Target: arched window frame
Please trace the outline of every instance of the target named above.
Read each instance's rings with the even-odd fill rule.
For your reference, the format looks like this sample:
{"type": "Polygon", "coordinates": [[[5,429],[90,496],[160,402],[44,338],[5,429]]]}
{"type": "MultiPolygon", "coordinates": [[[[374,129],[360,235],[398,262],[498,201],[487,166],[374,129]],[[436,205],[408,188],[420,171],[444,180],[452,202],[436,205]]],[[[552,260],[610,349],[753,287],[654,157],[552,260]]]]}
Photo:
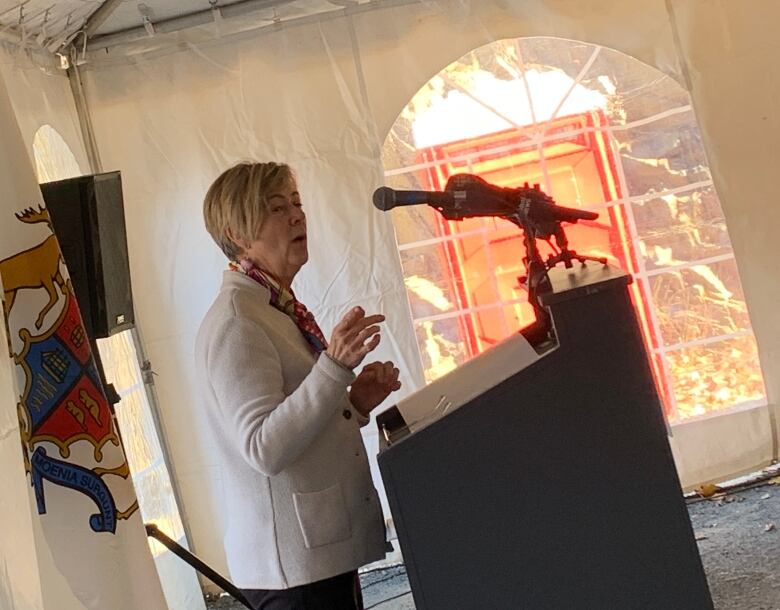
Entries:
{"type": "MultiPolygon", "coordinates": [[[[634,297],[668,417],[673,421],[687,420],[736,407],[745,408],[767,404],[755,342],[724,220],[708,167],[688,93],[668,76],[626,55],[601,46],[549,38],[532,38],[493,42],[468,53],[435,76],[414,96],[391,130],[383,148],[386,182],[398,188],[440,188],[453,168],[473,173],[476,154],[464,144],[461,156],[451,155],[453,147],[437,146],[429,140],[424,147],[415,146],[415,124],[409,117],[419,117],[429,99],[456,91],[473,100],[474,113],[464,118],[461,141],[473,140],[474,133],[468,134],[468,124],[482,106],[507,128],[525,132],[537,151],[541,187],[555,195],[544,147],[551,142],[591,134],[604,136],[604,145],[614,164],[612,192],[600,202],[577,200],[576,205],[603,212],[619,210],[630,247],[621,263],[635,278],[634,297]],[[615,103],[636,104],[636,100],[608,92],[615,84],[605,75],[600,85],[605,104],[594,114],[614,119],[550,134],[544,133],[545,126],[571,113],[572,93],[582,93],[593,80],[593,69],[618,56],[631,62],[646,75],[654,72],[656,81],[648,84],[659,91],[648,105],[653,111],[635,118],[627,108],[615,108],[615,103]],[[739,320],[730,331],[679,340],[670,339],[676,328],[675,315],[656,306],[654,291],[669,278],[677,278],[683,290],[690,289],[691,277],[718,289],[725,300],[739,310],[739,320]],[[717,209],[717,218],[710,219],[720,232],[722,243],[710,253],[685,260],[675,260],[672,249],[653,244],[654,236],[643,234],[645,210],[662,201],[670,208],[680,203],[697,206],[706,198],[705,207],[717,209]],[[690,139],[685,144],[696,163],[682,172],[682,184],[661,184],[657,190],[638,191],[623,165],[635,143],[626,135],[642,132],[648,138],[674,136],[674,124],[683,126],[677,137],[690,139]],[[745,370],[751,384],[741,401],[714,400],[712,409],[694,403],[698,385],[718,383],[729,363],[719,362],[720,368],[698,371],[688,361],[716,347],[727,347],[728,341],[750,361],[745,370]],[[476,64],[499,45],[504,51],[486,59],[494,69],[513,74],[525,97],[531,121],[513,120],[512,108],[482,98],[468,87],[468,78],[461,79],[469,63],[476,64]],[[550,111],[535,108],[536,91],[529,78],[560,68],[525,53],[536,40],[544,51],[557,45],[575,49],[577,70],[568,70],[569,87],[550,111]],[[713,268],[729,276],[731,287],[727,288],[713,268]],[[506,61],[506,49],[515,49],[513,61],[506,61]],[[672,371],[672,367],[689,369],[684,376],[672,371]],[[423,148],[427,149],[427,156],[411,155],[423,148]],[[684,395],[685,405],[678,405],[678,395],[684,395]]],[[[476,315],[490,307],[518,307],[525,298],[521,296],[487,305],[471,302],[467,294],[455,294],[435,279],[409,272],[409,259],[417,251],[434,248],[450,252],[441,268],[460,260],[451,252],[461,240],[482,235],[489,260],[488,235],[501,233],[492,220],[482,220],[482,226],[462,232],[443,221],[438,224],[445,230],[427,236],[410,228],[413,223],[434,226],[438,221],[434,213],[407,208],[393,211],[406,284],[421,353],[437,349],[444,367],[432,374],[429,366],[425,372],[429,380],[452,369],[484,346],[458,357],[456,349],[447,354],[449,339],[432,331],[432,325],[476,315]],[[442,311],[421,312],[414,305],[422,290],[427,292],[426,301],[443,303],[442,311]]],[[[730,391],[732,385],[721,378],[721,387],[709,392],[709,396],[730,391]]],[[[494,154],[512,154],[511,146],[493,149],[494,154]]],[[[503,322],[503,337],[514,331],[503,322]]],[[[651,163],[655,160],[637,158],[638,163],[651,163]]],[[[682,316],[682,326],[689,325],[689,317],[682,316]]],[[[667,232],[683,230],[678,227],[666,227],[667,232]]],[[[487,268],[495,269],[494,261],[488,260],[487,268]]],[[[637,89],[648,90],[647,81],[637,89]]],[[[495,274],[487,278],[495,285],[495,274]]],[[[659,157],[656,163],[670,162],[659,157]]]]}

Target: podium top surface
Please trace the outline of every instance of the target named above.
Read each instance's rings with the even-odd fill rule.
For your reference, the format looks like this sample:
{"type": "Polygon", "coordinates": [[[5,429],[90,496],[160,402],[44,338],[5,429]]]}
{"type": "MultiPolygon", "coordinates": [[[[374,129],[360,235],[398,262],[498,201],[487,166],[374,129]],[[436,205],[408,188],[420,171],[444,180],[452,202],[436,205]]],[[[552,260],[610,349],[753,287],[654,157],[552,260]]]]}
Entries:
{"type": "Polygon", "coordinates": [[[569,269],[556,267],[547,271],[551,286],[551,291],[539,295],[539,299],[543,307],[569,300],[579,298],[599,292],[629,285],[633,280],[629,274],[618,268],[593,262],[582,265],[578,264],[569,269]]]}
{"type": "Polygon", "coordinates": [[[395,406],[377,416],[376,422],[380,432],[380,452],[392,442],[400,439],[398,432],[413,434],[453,412],[465,404],[534,363],[541,357],[521,334],[516,333],[485,352],[460,365],[457,369],[435,380],[399,401],[395,406]],[[381,443],[383,436],[388,443],[381,443]],[[391,440],[390,435],[397,437],[391,440]]]}

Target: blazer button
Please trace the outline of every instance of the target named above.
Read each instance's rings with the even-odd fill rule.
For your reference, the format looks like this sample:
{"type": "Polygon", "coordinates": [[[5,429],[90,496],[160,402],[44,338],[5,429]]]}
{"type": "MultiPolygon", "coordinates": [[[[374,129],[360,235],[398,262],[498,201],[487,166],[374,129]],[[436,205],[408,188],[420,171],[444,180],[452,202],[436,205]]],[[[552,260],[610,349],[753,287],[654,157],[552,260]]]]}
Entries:
{"type": "Polygon", "coordinates": [[[342,414],[345,419],[350,419],[352,416],[352,414],[350,410],[345,408],[342,414]]]}

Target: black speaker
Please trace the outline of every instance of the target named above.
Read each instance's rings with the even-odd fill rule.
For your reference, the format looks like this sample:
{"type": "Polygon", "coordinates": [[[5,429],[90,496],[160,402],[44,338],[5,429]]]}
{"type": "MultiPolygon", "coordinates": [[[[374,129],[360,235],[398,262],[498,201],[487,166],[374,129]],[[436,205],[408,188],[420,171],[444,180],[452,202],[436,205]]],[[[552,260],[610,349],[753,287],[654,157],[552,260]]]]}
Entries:
{"type": "Polygon", "coordinates": [[[121,177],[119,171],[41,184],[41,190],[68,269],[87,332],[92,339],[104,338],[133,326],[134,316],[122,192],[121,177]]]}

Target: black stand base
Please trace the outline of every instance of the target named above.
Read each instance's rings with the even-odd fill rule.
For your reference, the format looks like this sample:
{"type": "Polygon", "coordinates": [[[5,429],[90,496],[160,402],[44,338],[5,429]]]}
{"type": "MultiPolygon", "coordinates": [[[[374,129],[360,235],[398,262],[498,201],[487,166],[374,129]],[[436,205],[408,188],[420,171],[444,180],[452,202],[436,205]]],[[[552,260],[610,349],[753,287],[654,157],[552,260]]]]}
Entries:
{"type": "Polygon", "coordinates": [[[155,524],[145,524],[147,535],[157,540],[172,552],[225,591],[238,601],[251,610],[254,610],[252,606],[236,586],[218,573],[196,556],[159,530],[155,524]]]}

